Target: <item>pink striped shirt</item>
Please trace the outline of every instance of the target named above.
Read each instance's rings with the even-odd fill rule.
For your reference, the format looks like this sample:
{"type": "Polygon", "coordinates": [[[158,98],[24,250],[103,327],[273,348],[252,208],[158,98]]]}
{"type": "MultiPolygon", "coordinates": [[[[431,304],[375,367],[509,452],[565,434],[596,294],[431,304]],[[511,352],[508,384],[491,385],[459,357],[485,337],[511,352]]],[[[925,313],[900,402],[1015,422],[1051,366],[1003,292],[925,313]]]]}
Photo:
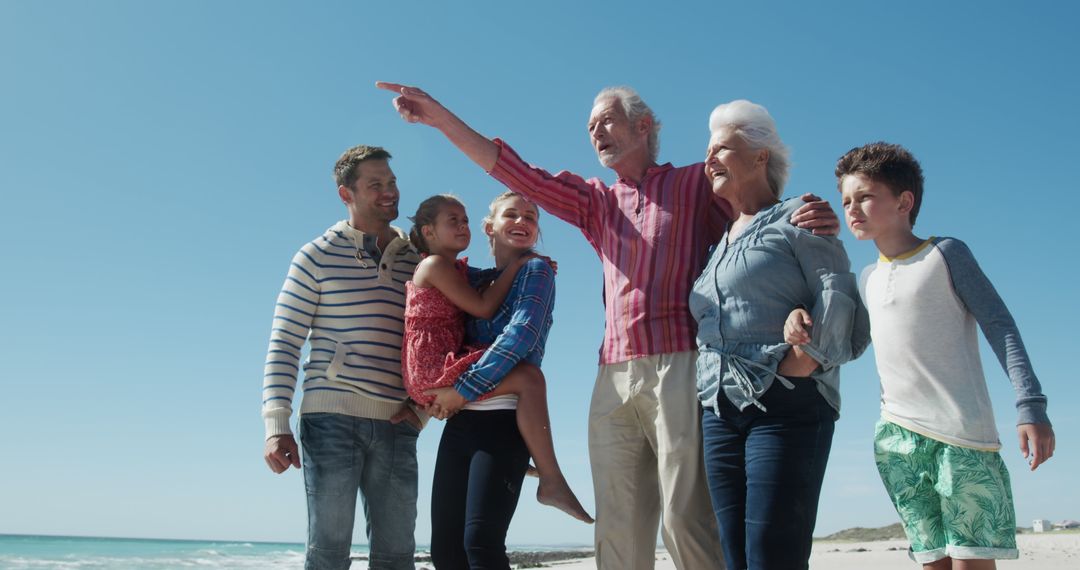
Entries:
{"type": "Polygon", "coordinates": [[[696,327],[687,305],[692,285],[707,260],[709,247],[720,239],[730,217],[730,208],[725,201],[715,200],[702,163],[676,168],[668,164],[649,168],[640,184],[621,179],[609,187],[597,178],[587,180],[566,171],[554,175],[524,162],[504,141],[495,139],[501,150],[491,175],[510,189],[529,198],[551,214],[579,228],[603,261],[606,326],[599,363],[611,364],[645,356],[694,350],[696,327]]]}

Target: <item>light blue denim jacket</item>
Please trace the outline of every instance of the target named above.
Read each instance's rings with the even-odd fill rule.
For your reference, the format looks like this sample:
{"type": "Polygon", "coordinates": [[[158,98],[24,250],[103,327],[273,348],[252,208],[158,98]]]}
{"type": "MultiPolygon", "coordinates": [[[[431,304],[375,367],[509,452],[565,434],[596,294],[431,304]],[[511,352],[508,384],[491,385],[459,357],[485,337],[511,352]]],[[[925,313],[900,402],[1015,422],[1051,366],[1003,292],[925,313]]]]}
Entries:
{"type": "Polygon", "coordinates": [[[812,375],[821,394],[838,415],[840,407],[839,366],[859,356],[870,342],[868,313],[860,299],[855,278],[842,243],[835,237],[816,236],[791,224],[789,218],[804,202],[795,197],[758,212],[742,234],[729,242],[727,232],[711,254],[706,266],[696,281],[690,297],[690,309],[698,324],[697,343],[699,348],[697,382],[699,398],[705,408],[717,412],[717,399],[721,393],[740,410],[752,405],[765,410],[759,399],[778,379],[787,389],[794,386],[775,371],[790,347],[784,340],[783,327],[788,314],[800,305],[812,315],[811,342],[802,348],[821,365],[812,375]]]}

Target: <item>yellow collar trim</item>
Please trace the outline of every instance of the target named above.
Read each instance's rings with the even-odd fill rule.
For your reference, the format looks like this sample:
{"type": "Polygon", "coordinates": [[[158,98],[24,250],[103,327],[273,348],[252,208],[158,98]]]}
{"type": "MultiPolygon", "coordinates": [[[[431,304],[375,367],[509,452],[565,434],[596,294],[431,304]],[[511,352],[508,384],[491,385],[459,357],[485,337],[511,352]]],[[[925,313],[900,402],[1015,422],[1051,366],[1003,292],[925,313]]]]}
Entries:
{"type": "Polygon", "coordinates": [[[891,258],[879,253],[879,260],[887,262],[902,260],[910,258],[916,255],[932,243],[936,238],[933,235],[925,240],[918,246],[912,250],[891,258]]]}

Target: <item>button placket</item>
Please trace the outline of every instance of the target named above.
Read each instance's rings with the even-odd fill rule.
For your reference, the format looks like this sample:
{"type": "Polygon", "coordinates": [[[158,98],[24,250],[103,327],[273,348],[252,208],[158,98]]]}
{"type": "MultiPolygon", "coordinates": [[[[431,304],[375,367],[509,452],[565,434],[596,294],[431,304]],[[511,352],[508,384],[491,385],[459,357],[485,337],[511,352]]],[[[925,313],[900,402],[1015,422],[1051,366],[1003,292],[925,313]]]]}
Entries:
{"type": "Polygon", "coordinates": [[[899,270],[897,261],[889,261],[889,270],[887,274],[887,279],[885,293],[883,300],[883,304],[892,304],[895,300],[895,288],[896,274],[899,270]]]}

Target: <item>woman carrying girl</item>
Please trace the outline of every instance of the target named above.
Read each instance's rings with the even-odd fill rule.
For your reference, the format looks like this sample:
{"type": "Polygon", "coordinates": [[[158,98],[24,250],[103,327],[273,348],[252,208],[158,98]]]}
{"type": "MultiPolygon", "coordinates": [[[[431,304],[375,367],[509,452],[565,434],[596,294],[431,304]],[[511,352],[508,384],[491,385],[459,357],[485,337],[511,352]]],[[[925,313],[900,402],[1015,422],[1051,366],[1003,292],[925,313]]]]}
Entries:
{"type": "Polygon", "coordinates": [[[539,369],[552,317],[555,275],[551,266],[531,252],[539,233],[537,207],[509,191],[494,200],[484,224],[500,275],[483,294],[474,289],[488,273],[467,270],[464,261],[455,259],[468,245],[470,236],[465,208],[453,197],[436,196],[424,201],[418,209],[411,238],[426,258],[419,264],[407,291],[406,328],[403,355],[406,387],[420,403],[430,401],[429,410],[440,419],[449,417],[439,448],[435,472],[432,505],[432,556],[437,568],[508,567],[504,543],[531,452],[541,479],[536,497],[541,503],[555,506],[584,522],[593,522],[567,484],[555,458],[549,426],[544,379],[539,369]],[[467,349],[461,352],[462,310],[481,319],[470,319],[465,328],[467,349]],[[475,347],[490,345],[485,351],[475,347]]]}

